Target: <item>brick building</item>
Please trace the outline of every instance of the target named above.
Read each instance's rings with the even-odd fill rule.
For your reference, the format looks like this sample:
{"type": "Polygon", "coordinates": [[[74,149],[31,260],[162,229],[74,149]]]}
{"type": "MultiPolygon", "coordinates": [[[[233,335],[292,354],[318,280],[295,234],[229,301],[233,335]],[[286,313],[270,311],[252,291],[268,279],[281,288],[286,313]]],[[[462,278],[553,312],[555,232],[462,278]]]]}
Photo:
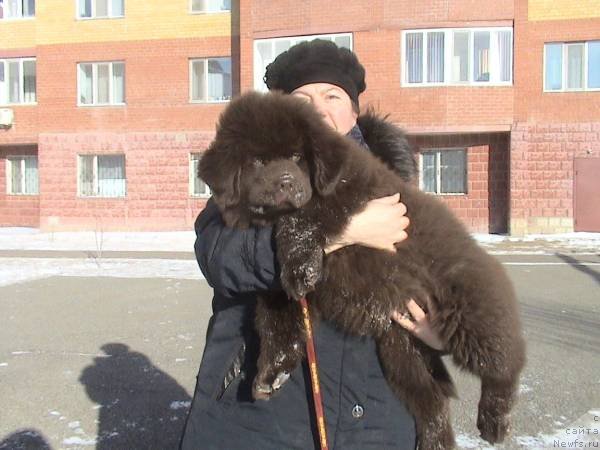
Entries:
{"type": "Polygon", "coordinates": [[[371,106],[405,129],[419,152],[421,188],[445,200],[473,231],[525,233],[600,229],[600,220],[594,210],[600,199],[600,142],[600,1],[500,0],[355,1],[179,0],[168,2],[141,0],[0,0],[0,185],[0,226],[38,226],[44,229],[162,230],[189,229],[206,199],[206,188],[194,175],[195,163],[212,138],[216,119],[231,95],[251,89],[263,89],[262,76],[266,65],[296,41],[319,36],[353,49],[367,69],[367,90],[361,98],[361,106],[371,106]]]}

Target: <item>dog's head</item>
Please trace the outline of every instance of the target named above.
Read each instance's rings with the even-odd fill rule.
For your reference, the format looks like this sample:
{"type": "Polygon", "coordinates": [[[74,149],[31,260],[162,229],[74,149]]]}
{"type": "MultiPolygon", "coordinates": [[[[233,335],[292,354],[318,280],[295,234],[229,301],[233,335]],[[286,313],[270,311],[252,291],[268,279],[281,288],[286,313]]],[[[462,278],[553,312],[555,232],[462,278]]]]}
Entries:
{"type": "Polygon", "coordinates": [[[328,196],[334,189],[340,177],[346,156],[343,138],[325,125],[312,106],[292,96],[273,93],[264,94],[248,93],[231,102],[219,119],[216,137],[202,157],[199,166],[199,175],[209,186],[227,224],[231,226],[244,227],[251,223],[260,224],[272,223],[279,216],[304,206],[315,195],[328,196]]]}

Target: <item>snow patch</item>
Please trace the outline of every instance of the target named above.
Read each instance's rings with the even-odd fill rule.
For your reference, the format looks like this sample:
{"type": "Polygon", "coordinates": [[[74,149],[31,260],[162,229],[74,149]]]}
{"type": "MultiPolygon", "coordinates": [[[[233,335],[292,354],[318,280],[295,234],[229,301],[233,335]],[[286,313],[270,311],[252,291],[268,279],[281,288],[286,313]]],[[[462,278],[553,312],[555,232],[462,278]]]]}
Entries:
{"type": "Polygon", "coordinates": [[[77,436],[73,436],[63,440],[63,444],[66,445],[75,445],[88,446],[92,446],[96,445],[97,441],[95,438],[84,438],[77,436]]]}
{"type": "Polygon", "coordinates": [[[90,259],[62,258],[2,258],[2,265],[0,269],[0,287],[20,282],[24,282],[54,276],[140,278],[170,278],[199,280],[204,279],[195,260],[138,259],[117,258],[96,260],[90,259]]]}
{"type": "Polygon", "coordinates": [[[173,401],[170,405],[170,409],[174,410],[181,409],[188,409],[191,405],[191,401],[173,401]]]}

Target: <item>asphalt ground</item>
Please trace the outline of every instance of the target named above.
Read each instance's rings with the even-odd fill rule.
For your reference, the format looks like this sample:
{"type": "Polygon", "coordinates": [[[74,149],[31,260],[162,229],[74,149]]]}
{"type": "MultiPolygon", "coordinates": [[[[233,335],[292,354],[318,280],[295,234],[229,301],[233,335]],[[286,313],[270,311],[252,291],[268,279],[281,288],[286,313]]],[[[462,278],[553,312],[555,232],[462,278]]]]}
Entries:
{"type": "MultiPolygon", "coordinates": [[[[0,449],[32,448],[165,449],[176,448],[194,386],[210,310],[211,290],[205,281],[173,278],[139,278],[53,276],[0,286],[0,449]]],[[[514,411],[512,436],[499,449],[572,447],[576,439],[598,442],[600,414],[600,252],[574,253],[558,248],[555,255],[499,255],[517,289],[528,348],[528,363],[522,377],[520,399],[514,411]]],[[[453,370],[460,397],[451,404],[459,448],[491,448],[477,438],[475,421],[479,391],[479,380],[453,370]]],[[[58,258],[59,254],[6,253],[1,251],[0,266],[16,258],[58,258]]],[[[141,252],[144,258],[189,259],[189,255],[141,252]]],[[[142,257],[129,252],[124,255],[113,253],[109,257],[142,257]]],[[[89,257],[82,252],[69,258],[89,257]]]]}

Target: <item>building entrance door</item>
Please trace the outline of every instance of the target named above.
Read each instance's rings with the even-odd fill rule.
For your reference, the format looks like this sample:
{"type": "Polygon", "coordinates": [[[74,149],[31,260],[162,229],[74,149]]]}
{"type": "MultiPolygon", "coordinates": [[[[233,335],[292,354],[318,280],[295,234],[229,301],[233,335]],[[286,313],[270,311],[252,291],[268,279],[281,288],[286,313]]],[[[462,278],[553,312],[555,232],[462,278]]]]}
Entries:
{"type": "Polygon", "coordinates": [[[574,226],[575,231],[600,232],[600,158],[575,158],[574,171],[574,217],[575,221],[574,226]]]}

